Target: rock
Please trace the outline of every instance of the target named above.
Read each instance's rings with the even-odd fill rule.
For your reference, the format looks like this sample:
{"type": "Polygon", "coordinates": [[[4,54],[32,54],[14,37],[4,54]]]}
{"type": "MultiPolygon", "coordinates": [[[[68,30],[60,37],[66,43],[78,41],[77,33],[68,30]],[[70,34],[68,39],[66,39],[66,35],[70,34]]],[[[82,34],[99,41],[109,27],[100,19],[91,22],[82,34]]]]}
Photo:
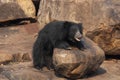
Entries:
{"type": "MultiPolygon", "coordinates": [[[[0,73],[0,74],[5,76],[6,77],[10,80],[65,80],[67,79],[57,77],[55,76],[53,71],[40,72],[40,71],[35,69],[35,68],[32,67],[32,63],[30,62],[25,62],[23,63],[15,64],[7,65],[0,67],[0,69],[2,69],[0,73]]],[[[1,76],[0,78],[1,80],[1,76]]]]}
{"type": "Polygon", "coordinates": [[[0,75],[0,80],[10,80],[3,75],[0,75]]]}
{"type": "Polygon", "coordinates": [[[102,26],[102,28],[100,29],[96,29],[92,31],[89,31],[87,34],[87,36],[97,43],[101,48],[105,51],[106,55],[120,55],[120,24],[116,24],[118,25],[108,26],[109,27],[102,26]]]}
{"type": "Polygon", "coordinates": [[[0,65],[2,65],[7,63],[13,60],[13,58],[12,54],[8,54],[7,52],[0,51],[0,65]]]}
{"type": "Polygon", "coordinates": [[[15,62],[20,62],[27,61],[31,61],[32,59],[30,53],[16,53],[18,54],[13,54],[13,58],[12,61],[15,62]]]}
{"type": "Polygon", "coordinates": [[[36,37],[35,38],[37,31],[38,33],[39,28],[38,30],[38,23],[31,23],[33,24],[21,25],[16,26],[4,27],[0,27],[0,65],[3,64],[4,64],[8,63],[12,61],[13,62],[20,62],[31,61],[32,59],[31,55],[32,51],[32,47],[36,37]]]}
{"type": "Polygon", "coordinates": [[[20,18],[29,18],[27,17],[35,18],[35,12],[36,14],[35,8],[31,0],[0,0],[0,22],[6,21],[9,20],[14,20],[20,18]]]}
{"type": "Polygon", "coordinates": [[[21,0],[17,0],[17,2],[20,6],[22,10],[23,8],[23,10],[27,16],[28,17],[33,17],[34,19],[35,15],[35,12],[36,14],[35,8],[33,4],[32,0],[23,0],[25,1],[21,0]]]}
{"type": "MultiPolygon", "coordinates": [[[[118,0],[51,0],[49,1],[45,0],[41,0],[40,2],[40,6],[38,14],[38,20],[40,24],[41,28],[42,27],[47,23],[54,20],[64,20],[78,22],[83,23],[84,28],[84,32],[88,35],[88,31],[89,32],[92,34],[94,34],[94,30],[98,29],[97,30],[96,34],[97,32],[98,34],[100,29],[101,31],[101,27],[106,32],[108,31],[108,27],[111,31],[114,27],[115,28],[115,25],[120,24],[120,7],[119,9],[120,1],[118,0]],[[111,26],[112,24],[113,26],[112,28],[111,26]]],[[[119,41],[120,43],[120,38],[118,38],[120,31],[118,28],[117,30],[115,30],[115,34],[114,33],[114,32],[110,33],[106,35],[104,35],[105,38],[109,37],[109,39],[109,41],[105,40],[104,38],[98,37],[95,35],[90,35],[92,40],[95,40],[96,36],[99,40],[100,41],[96,41],[99,45],[101,48],[105,50],[106,54],[115,55],[120,54],[120,47],[118,43],[119,41]],[[118,37],[113,38],[108,36],[110,35],[116,35],[118,37]],[[110,49],[106,49],[106,46],[110,47],[108,48],[110,49]],[[109,43],[109,45],[107,44],[105,43],[109,43]]],[[[105,34],[102,32],[100,32],[100,35],[105,34]]]]}
{"type": "MultiPolygon", "coordinates": [[[[68,79],[60,77],[61,76],[56,76],[54,73],[54,71],[40,71],[32,67],[32,63],[30,62],[24,62],[20,63],[16,63],[18,64],[12,63],[14,64],[0,66],[0,80],[68,80],[68,79]]],[[[119,59],[117,63],[113,61],[103,61],[105,62],[101,65],[101,69],[100,67],[96,72],[92,73],[91,74],[87,76],[83,79],[82,80],[119,80],[120,78],[120,71],[119,73],[120,65],[120,61],[119,59]],[[110,66],[113,65],[115,66],[110,66]]],[[[77,80],[81,80],[82,79],[75,79],[77,80]]]]}
{"type": "Polygon", "coordinates": [[[87,48],[83,51],[82,51],[78,49],[67,50],[57,49],[54,50],[53,62],[55,66],[56,73],[66,77],[69,78],[75,79],[76,78],[80,78],[86,75],[87,74],[92,73],[92,72],[97,70],[100,66],[102,62],[103,62],[105,58],[104,51],[100,48],[92,41],[88,38],[86,37],[82,40],[84,44],[84,46],[87,48]]]}
{"type": "Polygon", "coordinates": [[[32,60],[31,55],[30,53],[18,53],[12,54],[8,52],[4,51],[0,51],[0,65],[9,64],[7,63],[14,62],[18,62],[31,61],[32,60]]]}

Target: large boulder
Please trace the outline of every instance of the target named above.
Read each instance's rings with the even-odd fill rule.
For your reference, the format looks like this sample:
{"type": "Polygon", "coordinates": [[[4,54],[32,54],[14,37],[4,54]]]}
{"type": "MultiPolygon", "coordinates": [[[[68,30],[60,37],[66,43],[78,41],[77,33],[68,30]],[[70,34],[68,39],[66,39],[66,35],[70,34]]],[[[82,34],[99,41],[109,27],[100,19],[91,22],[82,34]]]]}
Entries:
{"type": "Polygon", "coordinates": [[[93,40],[97,43],[98,43],[98,44],[103,50],[104,48],[104,52],[105,51],[107,55],[120,55],[120,24],[115,24],[117,25],[105,26],[107,27],[103,26],[101,28],[93,30],[94,31],[89,31],[87,34],[87,36],[93,40]]]}
{"type": "Polygon", "coordinates": [[[20,18],[29,18],[27,17],[35,18],[35,12],[36,14],[35,8],[33,4],[32,0],[0,0],[0,22],[7,21],[8,20],[12,20],[20,18]]]}
{"type": "Polygon", "coordinates": [[[82,51],[78,49],[67,50],[57,49],[54,50],[53,62],[55,67],[56,73],[57,74],[59,74],[65,77],[74,79],[76,78],[80,78],[84,76],[84,75],[92,72],[97,70],[100,66],[102,62],[103,62],[105,58],[104,51],[100,48],[92,41],[89,38],[85,37],[84,38],[82,41],[84,45],[87,48],[83,51],[82,51]]]}
{"type": "MultiPolygon", "coordinates": [[[[66,20],[70,21],[79,22],[83,23],[84,29],[84,31],[87,35],[89,37],[97,43],[98,43],[101,48],[106,52],[106,54],[116,55],[119,54],[120,56],[120,45],[118,44],[120,41],[119,32],[120,34],[120,29],[115,26],[120,24],[120,10],[119,6],[120,4],[120,0],[48,0],[41,0],[40,5],[38,16],[38,21],[40,22],[40,26],[42,27],[47,23],[53,20],[66,20]],[[96,30],[96,33],[99,33],[99,35],[93,35],[95,32],[96,30]],[[96,38],[97,36],[97,41],[95,40],[96,38]],[[102,37],[100,36],[104,36],[104,38],[102,37]],[[102,33],[101,31],[102,29],[102,33]],[[89,35],[88,33],[89,31],[89,35]],[[112,35],[114,36],[111,36],[112,35]],[[116,36],[118,37],[115,37],[116,36]]],[[[119,25],[118,27],[120,27],[119,25]]]]}

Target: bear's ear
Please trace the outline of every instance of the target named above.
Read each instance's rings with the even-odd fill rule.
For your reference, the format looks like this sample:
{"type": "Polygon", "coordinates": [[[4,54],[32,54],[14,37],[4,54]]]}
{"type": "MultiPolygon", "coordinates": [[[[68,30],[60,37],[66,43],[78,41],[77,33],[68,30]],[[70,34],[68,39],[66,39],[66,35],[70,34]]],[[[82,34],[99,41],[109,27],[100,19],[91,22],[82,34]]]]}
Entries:
{"type": "Polygon", "coordinates": [[[69,28],[71,26],[71,22],[65,21],[63,25],[64,25],[64,28],[69,28]]]}

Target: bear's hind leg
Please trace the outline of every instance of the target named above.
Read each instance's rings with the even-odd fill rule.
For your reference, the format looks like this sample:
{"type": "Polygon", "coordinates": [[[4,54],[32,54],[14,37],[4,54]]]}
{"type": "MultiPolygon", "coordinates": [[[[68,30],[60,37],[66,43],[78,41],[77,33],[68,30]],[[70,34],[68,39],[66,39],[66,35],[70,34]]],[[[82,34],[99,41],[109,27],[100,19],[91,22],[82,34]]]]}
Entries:
{"type": "Polygon", "coordinates": [[[33,53],[32,51],[33,54],[32,55],[33,59],[33,63],[34,67],[38,69],[42,69],[44,66],[45,61],[44,60],[44,54],[43,45],[40,44],[41,39],[40,41],[38,38],[34,44],[33,49],[33,53]]]}
{"type": "Polygon", "coordinates": [[[48,43],[46,45],[48,46],[45,47],[45,51],[46,50],[44,54],[45,58],[45,66],[50,70],[54,69],[53,62],[53,58],[52,60],[53,54],[53,48],[52,44],[48,43]]]}
{"type": "Polygon", "coordinates": [[[48,70],[53,70],[54,68],[53,64],[53,60],[51,56],[45,56],[45,66],[46,66],[48,70]]]}

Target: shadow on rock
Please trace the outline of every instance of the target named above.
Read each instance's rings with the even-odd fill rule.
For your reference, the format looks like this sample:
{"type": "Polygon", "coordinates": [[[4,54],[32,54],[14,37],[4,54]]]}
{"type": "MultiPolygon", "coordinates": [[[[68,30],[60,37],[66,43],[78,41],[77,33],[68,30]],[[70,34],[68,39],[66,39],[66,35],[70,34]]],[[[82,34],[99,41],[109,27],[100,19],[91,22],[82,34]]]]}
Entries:
{"type": "Polygon", "coordinates": [[[7,27],[11,26],[24,25],[29,23],[33,23],[37,22],[37,20],[33,18],[29,17],[30,18],[22,18],[11,20],[6,21],[4,22],[0,22],[0,27],[7,27]]]}
{"type": "Polygon", "coordinates": [[[100,67],[97,71],[92,72],[88,74],[86,74],[88,75],[84,77],[88,78],[95,77],[95,76],[99,76],[106,73],[106,70],[100,67]]]}

